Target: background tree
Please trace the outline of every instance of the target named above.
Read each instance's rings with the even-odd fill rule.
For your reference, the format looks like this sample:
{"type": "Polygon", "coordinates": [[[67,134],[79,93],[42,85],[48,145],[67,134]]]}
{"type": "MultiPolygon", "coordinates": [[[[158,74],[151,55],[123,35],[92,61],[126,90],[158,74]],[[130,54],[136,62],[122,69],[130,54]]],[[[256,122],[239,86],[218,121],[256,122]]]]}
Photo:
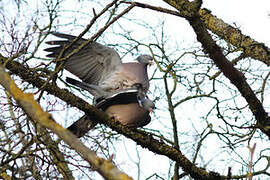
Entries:
{"type": "MultiPolygon", "coordinates": [[[[43,179],[95,179],[100,178],[99,174],[107,179],[126,177],[125,173],[136,179],[238,179],[257,177],[265,179],[270,176],[269,165],[269,139],[270,135],[269,102],[270,51],[266,45],[251,38],[234,25],[229,25],[216,17],[210,10],[202,8],[202,1],[196,0],[191,2],[184,0],[165,0],[162,6],[129,1],[59,1],[19,1],[1,2],[1,27],[0,82],[3,87],[0,92],[1,119],[0,128],[1,145],[0,150],[1,155],[0,176],[4,178],[43,179]],[[71,75],[63,69],[62,64],[66,58],[62,57],[51,59],[46,58],[43,49],[47,47],[44,42],[56,38],[49,34],[55,31],[72,34],[105,44],[116,49],[124,60],[131,59],[140,54],[152,54],[156,67],[151,70],[151,89],[149,95],[155,101],[157,108],[152,118],[151,124],[139,130],[133,130],[122,126],[91,105],[92,99],[89,94],[65,83],[65,77],[71,75]],[[79,140],[63,127],[67,127],[81,117],[85,112],[101,122],[96,128],[86,134],[79,140]],[[197,41],[191,44],[185,43],[186,37],[197,41]],[[173,28],[170,22],[170,17],[174,20],[173,28]],[[177,29],[176,33],[170,30],[177,29]],[[187,27],[184,22],[189,22],[187,27]]],[[[71,53],[76,53],[80,49],[76,49],[71,53]]]]}

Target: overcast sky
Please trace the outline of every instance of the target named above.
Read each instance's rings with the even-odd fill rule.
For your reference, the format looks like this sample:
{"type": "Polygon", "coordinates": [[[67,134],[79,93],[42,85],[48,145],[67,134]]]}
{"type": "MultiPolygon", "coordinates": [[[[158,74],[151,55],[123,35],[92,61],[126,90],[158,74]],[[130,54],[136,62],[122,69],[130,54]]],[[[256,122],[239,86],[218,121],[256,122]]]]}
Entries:
{"type": "Polygon", "coordinates": [[[258,1],[250,0],[228,0],[224,1],[220,0],[204,0],[203,3],[203,7],[207,8],[211,10],[213,14],[222,19],[226,22],[231,24],[236,23],[237,27],[239,26],[241,31],[246,35],[248,35],[258,41],[265,43],[268,47],[270,44],[270,36],[269,32],[270,28],[270,0],[256,0],[258,1]]]}
{"type": "MultiPolygon", "coordinates": [[[[270,44],[270,37],[269,33],[270,29],[270,0],[256,0],[258,1],[250,0],[203,0],[203,6],[213,12],[211,13],[226,22],[239,28],[244,34],[249,36],[259,42],[265,43],[269,48],[270,44]]],[[[166,23],[173,27],[166,31],[177,36],[178,39],[189,39],[192,43],[196,40],[190,33],[191,29],[186,21],[182,18],[172,16],[168,15],[166,23]],[[179,33],[178,25],[176,29],[176,25],[181,24],[181,30],[179,33]]],[[[161,155],[159,159],[155,154],[144,149],[144,156],[141,160],[142,173],[146,172],[145,177],[149,176],[151,173],[158,172],[161,167],[161,163],[168,167],[168,158],[161,155]],[[153,163],[151,160],[154,158],[160,161],[153,163]]],[[[136,169],[135,165],[130,165],[125,159],[130,160],[126,152],[125,147],[122,146],[122,149],[118,148],[118,153],[122,156],[116,155],[116,158],[120,159],[121,168],[135,179],[136,179],[136,169]],[[134,168],[135,172],[130,170],[134,168]]],[[[156,5],[173,9],[162,1],[153,0],[151,1],[140,1],[144,3],[148,3],[152,5],[156,5]]],[[[153,16],[153,11],[142,9],[138,11],[138,17],[143,16],[150,18],[153,16]]],[[[125,140],[125,144],[130,148],[136,150],[136,144],[130,140],[125,140]]],[[[137,161],[137,156],[136,151],[130,153],[130,157],[135,161],[137,161]]],[[[142,151],[142,147],[138,147],[140,151],[142,151]]],[[[68,33],[69,29],[63,32],[68,33]]],[[[164,174],[168,172],[165,169],[164,174]]],[[[119,142],[120,147],[122,142],[119,142]]],[[[73,8],[75,6],[69,6],[73,8]]]]}
{"type": "MultiPolygon", "coordinates": [[[[260,0],[256,1],[250,0],[228,0],[224,1],[220,0],[204,0],[203,3],[203,7],[208,9],[212,11],[212,14],[223,20],[227,23],[236,27],[239,27],[243,34],[247,35],[259,42],[265,43],[268,46],[270,46],[270,37],[269,33],[270,27],[270,0],[260,0]]],[[[179,39],[183,38],[183,39],[187,38],[192,39],[189,32],[188,36],[183,32],[192,30],[188,27],[188,23],[185,24],[187,25],[183,30],[183,23],[184,19],[168,16],[171,22],[165,22],[171,24],[172,28],[170,28],[171,32],[176,35],[179,39]],[[179,28],[175,26],[177,23],[181,24],[181,29],[179,34],[179,28]]],[[[160,164],[169,165],[165,162],[167,162],[167,158],[160,156],[160,161],[150,165],[148,163],[144,164],[143,162],[151,161],[152,153],[145,152],[148,156],[141,159],[142,165],[146,165],[149,174],[151,174],[151,171],[154,172],[161,168],[160,164]]],[[[160,6],[165,7],[171,8],[163,2],[157,1],[156,0],[149,4],[155,5],[155,4],[160,6]]],[[[214,148],[212,153],[208,153],[216,155],[217,151],[214,148]]],[[[130,156],[136,159],[136,154],[135,152],[130,156]]],[[[248,154],[247,149],[243,149],[243,153],[248,154]]],[[[122,152],[123,156],[125,154],[124,149],[122,152]]],[[[135,148],[135,146],[128,146],[131,148],[135,148]]],[[[226,174],[226,172],[221,172],[221,174],[226,174]]],[[[154,156],[155,160],[158,158],[154,156]]],[[[151,18],[148,15],[147,18],[151,18]]],[[[144,166],[142,167],[145,171],[144,166]]],[[[130,172],[126,171],[128,174],[130,172]]],[[[135,178],[135,176],[132,177],[135,178]]]]}
{"type": "MultiPolygon", "coordinates": [[[[270,44],[270,37],[269,33],[270,25],[270,0],[256,0],[258,1],[250,0],[204,0],[202,7],[211,10],[213,15],[216,15],[217,17],[222,19],[226,22],[232,25],[234,22],[236,26],[240,28],[243,33],[250,36],[259,42],[263,42],[269,46],[270,44]]],[[[165,5],[169,8],[164,2],[158,1],[150,1],[154,4],[158,4],[161,6],[165,5]]],[[[141,1],[144,2],[146,1],[141,1]]]]}

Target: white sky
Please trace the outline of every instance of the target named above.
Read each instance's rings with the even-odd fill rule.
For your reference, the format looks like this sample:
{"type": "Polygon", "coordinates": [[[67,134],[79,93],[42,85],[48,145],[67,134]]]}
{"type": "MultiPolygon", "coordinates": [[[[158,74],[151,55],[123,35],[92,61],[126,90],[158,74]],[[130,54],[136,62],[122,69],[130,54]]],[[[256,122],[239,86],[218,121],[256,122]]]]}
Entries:
{"type": "MultiPolygon", "coordinates": [[[[232,25],[235,23],[236,27],[240,27],[240,29],[245,35],[249,35],[257,41],[262,42],[269,46],[270,46],[270,37],[269,33],[270,25],[270,0],[256,0],[258,1],[250,0],[204,0],[202,7],[211,10],[212,14],[232,25]]],[[[171,9],[172,8],[163,2],[157,1],[152,0],[150,4],[157,4],[160,6],[164,7],[164,5],[171,9]]],[[[141,1],[144,2],[146,1],[141,1]]]]}
{"type": "Polygon", "coordinates": [[[232,25],[235,23],[237,27],[240,27],[240,30],[246,35],[248,35],[253,38],[257,41],[265,43],[268,46],[270,46],[270,36],[269,32],[270,28],[270,1],[268,0],[225,0],[227,1],[221,0],[205,0],[202,6],[211,10],[213,15],[215,15],[219,18],[223,19],[226,22],[232,25]]]}
{"type": "MultiPolygon", "coordinates": [[[[218,0],[205,0],[202,6],[212,11],[212,14],[222,19],[227,23],[231,24],[235,23],[245,35],[249,35],[257,41],[262,42],[269,46],[270,46],[270,37],[269,33],[270,25],[270,17],[267,15],[270,14],[270,0],[260,0],[256,1],[248,0],[228,0],[224,1],[218,0]]],[[[166,174],[168,166],[169,162],[167,157],[157,155],[149,151],[138,146],[131,140],[123,138],[122,142],[118,142],[116,146],[117,150],[117,154],[115,156],[123,171],[130,175],[135,179],[137,178],[137,168],[135,164],[131,163],[130,156],[135,162],[137,160],[136,146],[142,155],[140,160],[143,177],[148,177],[156,172],[163,172],[166,174]],[[126,148],[135,150],[129,151],[129,156],[126,151],[126,148]],[[127,147],[122,146],[123,141],[127,147]]],[[[165,15],[167,27],[173,27],[166,29],[166,35],[169,35],[181,40],[188,44],[192,44],[196,41],[194,34],[192,35],[193,31],[188,24],[183,18],[176,17],[169,15],[165,15]]],[[[151,10],[136,8],[136,10],[132,10],[132,12],[136,12],[136,18],[143,18],[152,19],[150,18],[156,15],[151,10]]],[[[162,1],[152,0],[146,2],[153,5],[174,9],[162,1]]],[[[207,154],[217,155],[215,154],[219,152],[212,146],[208,148],[207,154]]],[[[158,126],[153,119],[150,128],[158,126]]],[[[209,138],[208,142],[213,144],[214,138],[209,138]]],[[[243,151],[248,157],[248,153],[245,147],[243,151]]],[[[186,128],[183,126],[178,128],[180,132],[182,128],[186,128]]],[[[187,109],[186,114],[192,114],[187,109]]],[[[221,164],[216,164],[217,166],[225,164],[219,163],[221,164]]],[[[142,3],[146,3],[145,1],[141,1],[142,3]]],[[[227,172],[220,172],[224,174],[227,172]]]]}
{"type": "MultiPolygon", "coordinates": [[[[212,11],[212,14],[222,19],[227,23],[231,24],[235,23],[245,35],[248,35],[256,40],[256,41],[265,43],[269,48],[270,44],[270,37],[269,33],[270,29],[270,0],[204,0],[202,6],[212,11]]],[[[166,31],[180,39],[186,39],[193,43],[196,39],[189,33],[193,30],[189,26],[187,22],[182,18],[172,16],[168,15],[165,22],[173,27],[166,31]],[[180,27],[180,34],[179,31],[179,26],[180,27]]],[[[167,164],[164,166],[168,167],[168,160],[165,156],[156,157],[159,156],[139,147],[140,152],[144,151],[145,155],[141,158],[141,163],[144,170],[143,173],[147,177],[155,172],[158,172],[162,165],[163,164],[167,164]],[[158,158],[159,162],[155,162],[158,158]],[[153,158],[155,161],[153,162],[153,158]]],[[[136,173],[137,173],[135,165],[131,165],[127,162],[129,159],[126,153],[125,147],[123,147],[118,149],[119,153],[115,156],[122,162],[121,168],[135,179],[136,179],[136,173]]],[[[166,4],[162,1],[152,0],[146,2],[141,0],[141,2],[164,7],[172,8],[166,4]]],[[[153,14],[151,10],[142,9],[138,11],[143,12],[137,16],[139,17],[141,15],[150,18],[153,14]]],[[[133,141],[125,139],[126,145],[130,148],[134,149],[137,147],[133,141]]],[[[131,156],[136,160],[136,152],[134,151],[131,156]]],[[[168,172],[163,170],[164,174],[168,172]]],[[[121,145],[121,142],[118,143],[121,145]]]]}
{"type": "MultiPolygon", "coordinates": [[[[220,0],[205,0],[202,6],[212,11],[212,14],[223,20],[231,25],[236,25],[234,26],[239,27],[243,34],[247,35],[259,42],[265,43],[266,45],[270,46],[270,37],[269,33],[270,27],[270,0],[260,0],[256,1],[248,0],[228,0],[224,1],[220,0]]],[[[180,18],[176,18],[172,16],[167,16],[170,17],[166,21],[167,24],[171,24],[172,27],[169,31],[180,39],[189,39],[190,42],[196,40],[191,36],[189,24],[184,22],[185,20],[180,18]],[[178,24],[181,27],[179,32],[178,24]]],[[[168,165],[167,159],[161,156],[160,157],[160,161],[156,162],[159,157],[151,153],[147,153],[146,149],[147,156],[143,156],[143,158],[141,159],[143,166],[145,162],[147,166],[144,172],[150,175],[152,171],[152,173],[156,172],[162,165],[160,164],[168,165]]],[[[207,154],[211,154],[216,156],[218,152],[211,145],[208,149],[207,154]]],[[[150,5],[156,5],[164,7],[164,3],[159,1],[151,1],[150,5]]],[[[136,178],[136,171],[134,172],[131,171],[132,168],[128,167],[125,172],[129,173],[134,178],[136,178]]],[[[248,154],[247,148],[243,148],[243,152],[242,153],[246,154],[248,159],[248,154]]],[[[210,138],[209,143],[212,144],[215,139],[210,138]]],[[[150,18],[151,13],[147,13],[146,17],[150,18]]],[[[122,149],[120,154],[124,155],[124,149],[122,149]]],[[[136,157],[135,151],[131,156],[136,157]]],[[[135,148],[135,145],[131,145],[130,148],[135,148]]],[[[165,4],[165,7],[172,8],[165,4]]],[[[143,151],[141,147],[139,147],[140,151],[143,151]]],[[[226,172],[222,172],[220,173],[226,174],[226,172]]],[[[130,145],[135,143],[130,142],[130,145]]],[[[144,3],[146,1],[140,1],[144,3]]],[[[124,157],[119,157],[120,159],[124,157]]],[[[223,164],[219,164],[218,166],[223,164]]]]}

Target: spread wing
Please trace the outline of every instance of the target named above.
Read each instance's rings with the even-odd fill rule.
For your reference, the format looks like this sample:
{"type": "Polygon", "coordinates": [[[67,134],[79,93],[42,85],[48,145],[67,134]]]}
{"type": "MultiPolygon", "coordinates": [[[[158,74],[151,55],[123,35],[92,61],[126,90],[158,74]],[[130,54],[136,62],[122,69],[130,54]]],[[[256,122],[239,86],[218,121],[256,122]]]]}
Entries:
{"type": "MultiPolygon", "coordinates": [[[[85,46],[78,52],[73,55],[67,59],[64,65],[64,68],[81,79],[85,82],[91,84],[98,85],[100,80],[110,76],[112,74],[119,70],[122,63],[119,54],[113,49],[105,46],[96,42],[92,42],[85,46]]],[[[63,48],[72,42],[76,37],[71,35],[60,33],[54,33],[52,34],[58,37],[66,40],[58,40],[45,42],[50,45],[54,45],[55,46],[43,50],[51,53],[46,56],[56,58],[57,58],[61,52],[63,48]]],[[[71,53],[75,49],[87,41],[86,39],[81,38],[69,48],[65,52],[62,57],[64,57],[71,53]]]]}

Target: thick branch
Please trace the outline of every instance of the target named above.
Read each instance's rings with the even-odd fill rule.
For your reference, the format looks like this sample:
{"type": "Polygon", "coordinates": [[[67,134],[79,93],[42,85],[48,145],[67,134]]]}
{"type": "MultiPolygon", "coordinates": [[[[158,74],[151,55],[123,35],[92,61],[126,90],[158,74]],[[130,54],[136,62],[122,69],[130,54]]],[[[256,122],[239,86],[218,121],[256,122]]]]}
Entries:
{"type": "MultiPolygon", "coordinates": [[[[201,19],[205,24],[206,28],[210,30],[224,40],[238,48],[245,53],[246,56],[256,59],[264,63],[269,66],[270,64],[270,50],[267,46],[262,43],[258,42],[246,35],[242,34],[242,32],[238,29],[226,23],[222,20],[213,15],[212,15],[210,11],[206,9],[201,9],[200,8],[199,13],[201,19]]],[[[186,16],[178,11],[176,11],[160,7],[152,6],[150,5],[137,2],[132,2],[135,6],[143,8],[147,8],[156,11],[177,16],[181,17],[185,17],[186,16]]],[[[163,0],[166,2],[170,4],[177,9],[178,5],[181,8],[180,4],[177,4],[175,0],[163,0]]],[[[132,3],[130,2],[123,2],[128,4],[132,3]]]]}
{"type": "MultiPolygon", "coordinates": [[[[243,74],[235,68],[231,62],[227,60],[222,52],[221,48],[217,45],[208,32],[203,21],[200,18],[199,13],[187,13],[183,14],[193,14],[192,18],[191,16],[186,17],[186,18],[194,30],[197,35],[197,39],[202,45],[205,50],[209,55],[209,56],[223,73],[239,91],[244,98],[247,102],[251,111],[255,117],[257,121],[257,125],[259,129],[269,137],[270,137],[270,121],[268,115],[264,109],[261,103],[247,82],[243,74]]],[[[187,10],[180,6],[181,2],[176,6],[173,5],[183,1],[188,2],[187,0],[172,0],[167,2],[172,5],[177,9],[182,12],[187,10]]],[[[198,9],[193,9],[194,12],[198,9]]]]}
{"type": "Polygon", "coordinates": [[[63,152],[61,152],[58,146],[58,142],[57,144],[52,138],[51,135],[46,128],[42,127],[39,123],[37,129],[37,131],[39,136],[42,135],[41,137],[43,141],[44,145],[46,145],[47,149],[49,152],[53,162],[56,166],[58,170],[59,173],[62,174],[63,178],[66,179],[73,180],[75,179],[72,173],[72,171],[73,170],[69,169],[68,164],[66,160],[63,152]]]}
{"type": "Polygon", "coordinates": [[[85,146],[76,136],[69,131],[58,124],[52,118],[49,113],[43,111],[41,107],[34,99],[33,94],[26,94],[20,89],[17,86],[14,82],[4,70],[4,68],[0,66],[0,84],[6,89],[22,108],[30,118],[45,127],[50,129],[62,139],[79,154],[87,161],[106,179],[121,179],[126,180],[131,178],[117,169],[117,167],[111,162],[97,156],[94,151],[92,151],[85,146]]]}
{"type": "Polygon", "coordinates": [[[229,43],[230,43],[244,52],[246,56],[248,56],[252,58],[260,60],[264,63],[269,66],[270,64],[270,50],[267,46],[262,43],[260,43],[249,37],[241,33],[242,32],[238,29],[233,27],[222,20],[213,15],[212,15],[210,11],[206,9],[201,9],[199,12],[201,20],[205,23],[207,29],[211,30],[214,33],[229,43]]]}
{"type": "Polygon", "coordinates": [[[51,83],[46,83],[46,81],[39,78],[39,74],[35,72],[35,71],[25,67],[21,64],[14,61],[7,62],[5,58],[0,56],[0,63],[4,64],[5,62],[7,68],[13,73],[21,77],[25,81],[39,88],[42,88],[49,93],[61,99],[71,105],[78,108],[86,113],[94,119],[101,123],[105,124],[114,130],[137,142],[140,146],[147,148],[151,151],[158,154],[166,156],[172,160],[178,162],[181,167],[193,177],[199,179],[214,179],[212,180],[221,179],[225,179],[225,177],[220,176],[218,173],[208,172],[203,169],[197,167],[184,156],[181,151],[174,148],[170,146],[159,140],[154,139],[153,137],[147,134],[138,132],[130,129],[122,125],[118,122],[113,121],[103,112],[90,105],[86,102],[80,98],[75,96],[64,89],[58,88],[55,84],[51,83]]]}
{"type": "Polygon", "coordinates": [[[0,174],[0,177],[6,180],[11,180],[11,177],[4,171],[3,170],[0,174]]]}

